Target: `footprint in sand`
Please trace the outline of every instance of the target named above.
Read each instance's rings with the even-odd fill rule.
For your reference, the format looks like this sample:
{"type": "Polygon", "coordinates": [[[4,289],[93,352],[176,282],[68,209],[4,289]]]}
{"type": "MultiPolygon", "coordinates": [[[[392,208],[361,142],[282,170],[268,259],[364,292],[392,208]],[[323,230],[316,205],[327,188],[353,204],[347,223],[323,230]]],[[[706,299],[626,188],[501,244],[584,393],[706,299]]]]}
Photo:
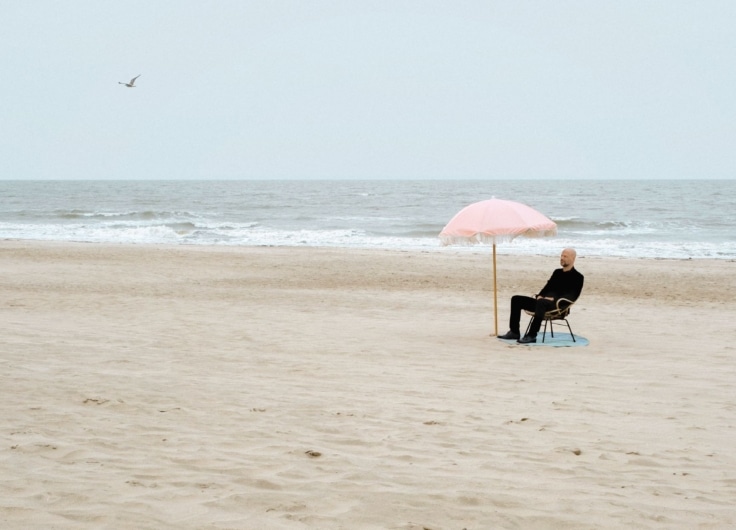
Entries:
{"type": "Polygon", "coordinates": [[[88,398],[83,401],[83,404],[94,403],[92,404],[101,405],[106,403],[110,400],[98,398],[88,398]]]}

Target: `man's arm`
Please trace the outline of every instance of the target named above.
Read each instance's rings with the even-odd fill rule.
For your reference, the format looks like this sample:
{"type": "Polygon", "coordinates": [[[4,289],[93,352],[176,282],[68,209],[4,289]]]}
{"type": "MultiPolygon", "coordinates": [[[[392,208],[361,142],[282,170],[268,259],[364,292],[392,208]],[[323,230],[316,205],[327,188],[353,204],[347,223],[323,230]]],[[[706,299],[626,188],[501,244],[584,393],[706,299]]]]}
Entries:
{"type": "Polygon", "coordinates": [[[554,300],[554,297],[548,296],[551,292],[551,287],[556,271],[552,275],[548,280],[543,288],[539,292],[534,298],[544,298],[554,300]]]}

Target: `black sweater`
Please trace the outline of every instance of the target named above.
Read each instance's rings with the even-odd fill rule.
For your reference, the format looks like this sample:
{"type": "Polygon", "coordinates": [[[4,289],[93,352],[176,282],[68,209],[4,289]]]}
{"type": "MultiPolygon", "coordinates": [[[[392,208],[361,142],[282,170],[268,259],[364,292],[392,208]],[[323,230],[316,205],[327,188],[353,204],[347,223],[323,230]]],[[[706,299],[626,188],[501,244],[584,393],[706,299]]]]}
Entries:
{"type": "Polygon", "coordinates": [[[538,296],[547,297],[551,297],[555,299],[564,298],[574,301],[578,298],[582,290],[584,282],[584,276],[574,268],[566,272],[561,268],[555,270],[543,289],[538,294],[538,296]]]}

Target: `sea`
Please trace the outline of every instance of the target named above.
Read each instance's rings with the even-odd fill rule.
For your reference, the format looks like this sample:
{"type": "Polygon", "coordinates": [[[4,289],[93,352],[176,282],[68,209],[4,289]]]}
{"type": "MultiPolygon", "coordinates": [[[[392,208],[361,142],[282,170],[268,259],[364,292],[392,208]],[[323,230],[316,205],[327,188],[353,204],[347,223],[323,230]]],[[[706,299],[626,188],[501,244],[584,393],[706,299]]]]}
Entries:
{"type": "Polygon", "coordinates": [[[360,248],[400,250],[488,252],[488,246],[442,247],[438,235],[448,221],[466,205],[493,197],[521,202],[538,210],[558,224],[558,235],[545,238],[519,238],[497,245],[500,254],[557,255],[563,247],[574,247],[580,256],[677,259],[736,259],[736,180],[463,180],[337,180],[333,181],[279,180],[178,181],[174,180],[84,181],[4,181],[0,181],[0,239],[118,244],[360,248]]]}

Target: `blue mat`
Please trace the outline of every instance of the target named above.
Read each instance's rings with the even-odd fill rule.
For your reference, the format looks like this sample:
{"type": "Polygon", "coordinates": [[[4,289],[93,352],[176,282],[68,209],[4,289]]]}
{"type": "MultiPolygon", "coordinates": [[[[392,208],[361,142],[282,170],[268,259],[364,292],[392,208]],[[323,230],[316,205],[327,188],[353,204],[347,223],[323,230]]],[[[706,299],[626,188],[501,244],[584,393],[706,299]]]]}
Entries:
{"type": "Polygon", "coordinates": [[[499,341],[510,345],[535,347],[535,346],[558,347],[567,347],[586,346],[590,343],[587,339],[576,334],[574,342],[570,333],[563,333],[555,331],[554,337],[551,336],[549,332],[545,335],[544,342],[542,342],[542,333],[537,334],[537,343],[524,344],[520,344],[515,340],[510,340],[498,339],[499,341]]]}

